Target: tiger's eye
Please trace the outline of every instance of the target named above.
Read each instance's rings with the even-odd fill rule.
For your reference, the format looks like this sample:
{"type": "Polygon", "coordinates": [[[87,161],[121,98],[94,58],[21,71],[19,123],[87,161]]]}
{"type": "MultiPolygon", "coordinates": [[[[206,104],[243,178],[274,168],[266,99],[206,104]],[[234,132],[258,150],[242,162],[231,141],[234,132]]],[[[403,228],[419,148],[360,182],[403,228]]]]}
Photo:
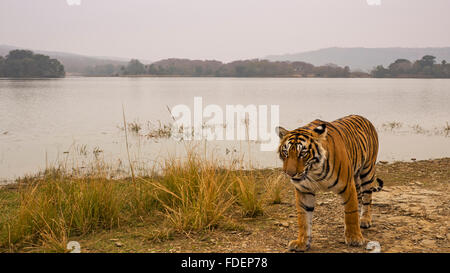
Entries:
{"type": "Polygon", "coordinates": [[[282,148],[281,152],[284,157],[288,157],[288,144],[284,144],[282,148]]]}

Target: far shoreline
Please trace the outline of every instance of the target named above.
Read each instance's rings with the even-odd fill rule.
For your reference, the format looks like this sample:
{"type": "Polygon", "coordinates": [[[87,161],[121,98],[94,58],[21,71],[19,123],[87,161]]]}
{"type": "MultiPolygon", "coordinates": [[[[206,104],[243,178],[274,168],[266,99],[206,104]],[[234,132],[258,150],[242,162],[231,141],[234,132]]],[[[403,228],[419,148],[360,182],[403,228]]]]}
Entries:
{"type": "Polygon", "coordinates": [[[71,76],[70,74],[63,77],[0,77],[0,80],[60,80],[69,78],[195,78],[202,79],[200,78],[216,79],[370,79],[383,80],[387,79],[392,80],[450,80],[449,78],[429,77],[316,77],[294,76],[247,76],[243,77],[227,76],[199,76],[177,75],[129,75],[107,76],[93,76],[73,74],[71,76]]]}

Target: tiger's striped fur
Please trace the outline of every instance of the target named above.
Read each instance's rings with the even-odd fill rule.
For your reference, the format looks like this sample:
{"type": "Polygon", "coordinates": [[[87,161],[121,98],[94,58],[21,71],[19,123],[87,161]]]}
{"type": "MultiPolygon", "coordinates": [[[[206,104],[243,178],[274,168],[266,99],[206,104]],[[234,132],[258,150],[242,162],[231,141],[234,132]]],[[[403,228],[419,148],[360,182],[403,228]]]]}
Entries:
{"type": "Polygon", "coordinates": [[[332,122],[328,122],[320,120],[315,120],[307,125],[291,131],[278,126],[277,130],[281,140],[278,152],[283,163],[283,171],[289,176],[296,189],[296,203],[298,214],[299,233],[297,240],[291,241],[288,247],[292,250],[303,251],[309,248],[311,240],[311,223],[315,200],[315,194],[319,191],[332,191],[341,196],[343,202],[345,214],[345,240],[348,245],[360,245],[364,242],[360,227],[367,228],[371,226],[371,214],[372,192],[381,190],[383,182],[375,177],[375,166],[378,150],[378,137],[374,126],[364,117],[356,115],[350,115],[332,122]],[[358,202],[361,209],[361,218],[358,214],[359,209],[358,202]]]}

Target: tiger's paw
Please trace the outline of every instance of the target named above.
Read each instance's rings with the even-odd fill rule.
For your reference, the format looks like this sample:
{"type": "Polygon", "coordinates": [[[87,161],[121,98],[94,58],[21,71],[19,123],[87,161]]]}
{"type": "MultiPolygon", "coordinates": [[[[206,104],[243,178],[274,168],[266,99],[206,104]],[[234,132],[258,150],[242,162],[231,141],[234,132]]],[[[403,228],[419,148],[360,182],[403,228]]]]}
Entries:
{"type": "Polygon", "coordinates": [[[345,242],[347,245],[354,246],[362,246],[364,242],[364,238],[363,238],[362,234],[357,234],[347,235],[346,233],[345,238],[345,242]]]}
{"type": "Polygon", "coordinates": [[[289,242],[288,247],[289,251],[302,252],[306,251],[310,246],[310,244],[305,241],[296,240],[292,240],[294,241],[289,242]]]}
{"type": "Polygon", "coordinates": [[[371,219],[367,218],[361,218],[360,223],[360,227],[363,228],[370,228],[372,224],[372,223],[371,219]]]}

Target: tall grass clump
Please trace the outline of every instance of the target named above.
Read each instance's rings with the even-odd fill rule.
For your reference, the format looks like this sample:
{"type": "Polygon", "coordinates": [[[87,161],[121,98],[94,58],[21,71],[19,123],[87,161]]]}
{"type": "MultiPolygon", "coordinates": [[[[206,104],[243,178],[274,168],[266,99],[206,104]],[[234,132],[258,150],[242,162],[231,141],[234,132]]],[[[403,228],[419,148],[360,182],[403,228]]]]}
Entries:
{"type": "Polygon", "coordinates": [[[154,189],[154,196],[157,207],[164,211],[167,218],[176,229],[181,231],[188,232],[194,230],[200,230],[215,228],[225,216],[225,212],[231,207],[235,200],[231,193],[230,188],[231,185],[229,179],[230,171],[218,168],[216,164],[203,161],[196,155],[190,152],[186,160],[177,160],[175,159],[167,160],[160,176],[149,182],[154,189]]]}
{"type": "Polygon", "coordinates": [[[259,198],[258,187],[257,179],[253,171],[235,171],[232,178],[233,184],[233,193],[235,194],[238,203],[241,208],[242,213],[244,217],[253,217],[258,216],[263,214],[263,209],[261,199],[259,198]]]}
{"type": "Polygon", "coordinates": [[[383,122],[382,126],[384,129],[388,129],[392,131],[395,129],[398,129],[402,127],[402,123],[401,122],[393,121],[392,122],[384,123],[383,122]]]}
{"type": "Polygon", "coordinates": [[[2,225],[0,244],[4,246],[6,245],[11,249],[24,243],[30,246],[37,246],[46,251],[64,252],[68,237],[82,235],[98,230],[108,229],[118,226],[123,195],[117,186],[104,178],[97,178],[71,179],[63,175],[59,177],[49,176],[19,187],[19,205],[7,223],[2,225]]]}
{"type": "Polygon", "coordinates": [[[264,184],[265,193],[269,204],[281,204],[282,202],[282,193],[284,189],[285,189],[287,185],[285,175],[283,174],[279,174],[275,173],[271,175],[266,180],[264,184]]]}
{"type": "Polygon", "coordinates": [[[171,158],[164,160],[160,167],[151,171],[144,177],[135,176],[133,170],[130,178],[110,179],[105,165],[99,164],[89,172],[68,171],[63,168],[49,169],[35,176],[20,179],[17,188],[13,191],[0,193],[0,251],[15,251],[19,250],[51,252],[67,252],[66,245],[70,238],[77,237],[122,226],[133,227],[136,223],[155,225],[155,221],[160,222],[160,228],[183,233],[195,231],[204,231],[222,227],[226,228],[232,221],[231,217],[255,217],[263,214],[262,198],[264,187],[264,175],[259,175],[253,170],[243,170],[237,166],[225,167],[214,160],[207,160],[191,149],[183,159],[171,158]]]}
{"type": "Polygon", "coordinates": [[[446,122],[446,126],[445,124],[443,131],[446,137],[449,135],[450,135],[450,126],[448,122],[446,122]]]}

